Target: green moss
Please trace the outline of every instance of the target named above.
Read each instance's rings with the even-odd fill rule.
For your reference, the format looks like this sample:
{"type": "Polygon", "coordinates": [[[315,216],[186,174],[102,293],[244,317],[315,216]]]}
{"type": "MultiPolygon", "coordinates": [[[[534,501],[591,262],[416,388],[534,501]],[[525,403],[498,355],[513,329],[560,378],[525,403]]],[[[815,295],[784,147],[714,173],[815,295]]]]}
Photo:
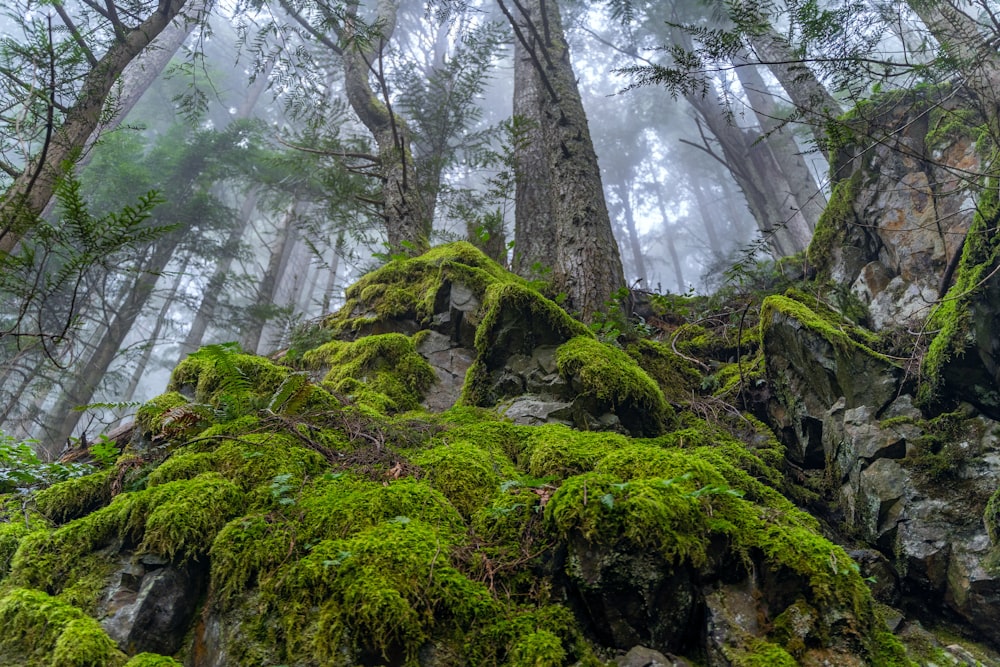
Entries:
{"type": "Polygon", "coordinates": [[[990,496],[990,497],[985,509],[983,521],[991,542],[995,546],[1000,546],[1000,488],[990,496]]]}
{"type": "Polygon", "coordinates": [[[36,493],[34,502],[41,513],[54,522],[63,523],[71,519],[76,518],[105,505],[111,500],[111,480],[116,470],[111,468],[78,478],[73,478],[53,485],[36,493]]]}
{"type": "Polygon", "coordinates": [[[653,380],[657,382],[666,398],[671,401],[678,402],[688,399],[701,384],[701,376],[692,363],[682,358],[672,351],[668,345],[644,339],[627,346],[626,351],[653,380]]]}
{"type": "Polygon", "coordinates": [[[416,665],[418,649],[433,636],[447,627],[466,627],[479,617],[496,612],[496,605],[486,588],[465,578],[450,562],[448,545],[437,531],[419,521],[397,519],[379,525],[342,540],[325,540],[314,546],[307,556],[285,568],[276,591],[276,603],[283,607],[286,636],[294,643],[303,635],[303,626],[312,622],[318,626],[313,638],[312,652],[321,660],[328,661],[340,654],[343,646],[379,654],[395,664],[416,665]],[[319,609],[313,620],[313,609],[319,609]]]}
{"type": "Polygon", "coordinates": [[[498,493],[502,481],[512,478],[515,474],[513,466],[502,452],[490,452],[468,441],[458,441],[440,445],[419,454],[413,458],[413,462],[424,470],[430,483],[445,495],[462,515],[468,517],[498,493]]]}
{"type": "Polygon", "coordinates": [[[15,584],[42,589],[54,594],[59,592],[78,578],[77,563],[83,556],[118,541],[136,545],[138,552],[152,553],[181,561],[202,556],[207,552],[213,538],[229,519],[242,512],[244,497],[237,487],[216,473],[206,473],[194,479],[171,482],[140,491],[120,494],[108,506],[68,523],[52,532],[34,532],[23,538],[12,560],[10,578],[15,584]]]}
{"type": "Polygon", "coordinates": [[[477,357],[467,373],[462,398],[463,405],[480,406],[491,406],[507,396],[494,395],[490,373],[503,365],[510,354],[529,353],[535,348],[544,345],[559,345],[578,335],[593,338],[592,333],[585,325],[569,316],[563,309],[534,290],[516,282],[493,284],[486,291],[482,309],[483,317],[476,330],[475,343],[477,357]]]}
{"type": "Polygon", "coordinates": [[[613,433],[591,432],[580,432],[558,424],[551,424],[523,429],[523,439],[515,461],[531,475],[538,478],[550,476],[563,477],[591,470],[596,463],[613,450],[627,445],[629,441],[626,437],[613,433]]]}
{"type": "Polygon", "coordinates": [[[943,381],[943,369],[953,359],[963,356],[975,346],[975,336],[972,330],[972,318],[977,298],[982,292],[986,279],[1000,262],[1000,237],[997,233],[997,225],[1000,220],[1000,196],[997,191],[1000,179],[992,177],[979,197],[974,218],[967,234],[953,286],[929,317],[926,329],[937,331],[923,359],[921,385],[918,391],[919,403],[928,404],[938,399],[943,381]]]}
{"type": "Polygon", "coordinates": [[[333,341],[304,354],[303,361],[309,367],[331,367],[324,381],[336,393],[352,396],[355,400],[373,404],[380,412],[398,412],[417,408],[425,392],[436,379],[433,368],[416,352],[412,338],[396,333],[365,337],[353,343],[333,341]],[[385,396],[388,400],[379,400],[360,389],[385,396]]]}
{"type": "Polygon", "coordinates": [[[125,667],[183,667],[182,663],[170,657],[152,653],[145,652],[136,655],[131,658],[125,663],[125,667]]]}
{"type": "Polygon", "coordinates": [[[138,427],[145,436],[155,440],[160,438],[177,439],[192,435],[206,426],[211,415],[203,406],[194,405],[183,395],[175,391],[170,391],[154,398],[141,406],[137,411],[135,420],[138,427]]]}
{"type": "Polygon", "coordinates": [[[877,337],[841,320],[822,316],[801,302],[787,296],[774,295],[766,298],[761,307],[761,336],[765,334],[766,327],[770,325],[776,312],[791,317],[808,329],[820,335],[838,349],[848,351],[857,351],[889,364],[896,365],[892,360],[863,343],[856,340],[854,336],[863,337],[866,342],[874,343],[877,337]]]}
{"type": "Polygon", "coordinates": [[[557,349],[557,362],[559,371],[583,396],[597,399],[602,409],[614,412],[619,418],[624,426],[637,435],[656,435],[662,432],[673,419],[673,411],[657,384],[624,352],[587,336],[577,336],[557,349]]]}
{"type": "Polygon", "coordinates": [[[457,542],[463,538],[465,529],[462,519],[445,496],[423,482],[412,479],[401,479],[385,485],[342,474],[327,476],[307,485],[287,508],[291,514],[277,522],[273,514],[254,514],[231,521],[218,535],[211,547],[212,579],[216,600],[227,606],[249,584],[259,585],[270,580],[277,568],[304,545],[312,545],[324,539],[343,538],[397,517],[419,520],[434,528],[450,542],[457,542]]]}
{"type": "Polygon", "coordinates": [[[751,641],[749,646],[745,651],[741,651],[731,657],[734,667],[798,667],[799,663],[786,651],[781,647],[762,639],[756,639],[751,641]]]}
{"type": "Polygon", "coordinates": [[[520,639],[513,647],[508,664],[512,667],[559,667],[565,664],[566,658],[566,652],[563,648],[561,639],[550,631],[542,630],[532,633],[520,639]]]}
{"type": "Polygon", "coordinates": [[[850,227],[857,224],[857,217],[853,207],[861,182],[862,170],[855,170],[849,178],[836,181],[827,204],[819,219],[807,252],[808,261],[821,277],[828,277],[833,267],[835,250],[842,246],[850,227]]]}
{"type": "Polygon", "coordinates": [[[444,286],[456,283],[464,284],[481,300],[488,287],[497,283],[525,283],[522,279],[506,271],[469,243],[458,242],[437,247],[418,257],[394,259],[379,269],[364,276],[346,291],[346,302],[343,308],[326,320],[325,325],[337,336],[348,336],[360,332],[379,333],[380,324],[388,320],[413,320],[422,325],[426,325],[433,314],[438,294],[444,286]]]}
{"type": "Polygon", "coordinates": [[[13,520],[15,521],[0,523],[0,580],[3,580],[10,568],[11,561],[22,538],[31,531],[24,521],[13,520]]]}
{"type": "Polygon", "coordinates": [[[15,588],[0,600],[0,627],[4,628],[0,636],[0,662],[35,667],[54,665],[61,667],[116,667],[125,663],[125,657],[96,621],[78,609],[40,591],[15,588]]]}
{"type": "Polygon", "coordinates": [[[216,410],[216,417],[222,417],[227,420],[242,416],[252,409],[264,408],[292,371],[277,365],[265,358],[239,352],[232,346],[216,345],[205,347],[188,357],[177,366],[172,375],[167,391],[179,394],[193,393],[195,402],[210,405],[216,410]]]}

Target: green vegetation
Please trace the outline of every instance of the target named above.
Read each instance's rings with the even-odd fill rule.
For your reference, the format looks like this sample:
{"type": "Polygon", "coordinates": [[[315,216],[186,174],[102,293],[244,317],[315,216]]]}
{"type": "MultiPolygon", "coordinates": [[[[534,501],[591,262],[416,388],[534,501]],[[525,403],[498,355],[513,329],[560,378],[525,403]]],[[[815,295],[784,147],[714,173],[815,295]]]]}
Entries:
{"type": "MultiPolygon", "coordinates": [[[[867,657],[897,655],[856,566],[842,549],[821,536],[818,523],[784,497],[783,448],[761,423],[736,411],[712,418],[682,408],[701,380],[689,362],[661,344],[638,340],[625,350],[598,341],[585,326],[465,243],[412,259],[396,259],[352,288],[350,305],[327,322],[332,337],[316,336],[318,348],[298,350],[287,362],[326,374],[321,385],[286,365],[243,354],[233,346],[212,346],[188,357],[175,371],[170,392],[146,405],[139,415],[145,439],[171,444],[150,460],[137,489],[120,493],[115,483],[124,464],[34,493],[30,518],[20,503],[6,500],[0,522],[0,621],[12,628],[0,650],[35,652],[16,656],[27,664],[56,664],[71,646],[79,652],[66,664],[125,665],[122,656],[94,621],[109,579],[124,558],[148,554],[173,564],[194,563],[209,578],[202,616],[227,629],[222,638],[231,664],[417,664],[428,650],[446,664],[600,666],[586,620],[561,603],[574,577],[562,554],[579,540],[612,555],[654,554],[671,568],[709,577],[722,561],[733,575],[762,571],[802,584],[803,605],[837,611],[817,618],[811,641],[823,643],[847,625],[867,657]],[[426,318],[442,287],[460,279],[481,302],[475,336],[476,360],[466,379],[463,404],[435,416],[418,409],[434,373],[416,351],[421,334],[382,333],[345,341],[382,317],[426,318]],[[630,432],[651,437],[507,423],[481,405],[493,405],[491,374],[512,350],[518,352],[551,345],[558,372],[582,399],[616,415],[630,432]],[[407,280],[419,286],[404,294],[395,292],[407,280]],[[39,626],[43,608],[54,620],[39,626]]],[[[734,665],[792,664],[801,647],[780,620],[793,613],[777,607],[765,611],[774,629],[733,649],[734,665]]],[[[806,325],[833,329],[834,344],[862,345],[795,300],[775,296],[766,307],[791,312],[806,325]]],[[[138,666],[178,664],[171,658],[144,653],[127,664],[138,666]]]]}

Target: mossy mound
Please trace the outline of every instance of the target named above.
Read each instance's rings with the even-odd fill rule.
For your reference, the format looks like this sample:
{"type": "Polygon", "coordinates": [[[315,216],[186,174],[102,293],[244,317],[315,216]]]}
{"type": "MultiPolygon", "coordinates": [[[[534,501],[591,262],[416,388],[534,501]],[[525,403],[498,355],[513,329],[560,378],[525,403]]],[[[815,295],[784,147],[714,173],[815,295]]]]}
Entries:
{"type": "MultiPolygon", "coordinates": [[[[35,494],[38,507],[51,518],[23,528],[8,519],[0,527],[0,594],[10,607],[56,605],[70,627],[106,613],[108,582],[136,559],[199,572],[204,578],[202,611],[193,627],[179,628],[185,647],[174,658],[183,661],[197,651],[211,651],[220,665],[600,665],[599,655],[658,639],[640,627],[627,639],[603,635],[598,626],[609,610],[588,605],[599,585],[581,580],[588,552],[657,565],[665,573],[705,587],[766,572],[798,586],[807,604],[832,610],[816,626],[819,645],[854,643],[857,655],[870,662],[893,653],[857,568],[844,551],[821,536],[817,522],[782,496],[782,448],[759,422],[739,412],[711,420],[684,410],[681,397],[693,390],[698,376],[684,359],[656,343],[637,343],[627,352],[598,341],[587,327],[464,243],[411,259],[394,261],[351,288],[349,306],[326,322],[334,338],[277,362],[246,355],[232,346],[213,346],[192,355],[175,370],[170,393],[143,408],[141,432],[146,442],[164,441],[132,491],[116,493],[108,471],[35,494]],[[542,348],[566,390],[602,411],[613,411],[631,434],[580,431],[561,425],[526,426],[505,422],[491,409],[504,395],[494,380],[512,358],[542,348]],[[433,375],[419,352],[422,328],[434,326],[441,296],[461,283],[463,303],[479,302],[459,319],[474,323],[473,362],[464,385],[464,404],[434,415],[422,411],[418,403],[433,375]],[[413,331],[377,330],[402,318],[413,322],[413,331]],[[323,370],[322,380],[301,369],[323,370]]],[[[766,629],[757,643],[740,644],[743,665],[783,659],[795,639],[766,629]]],[[[65,628],[39,626],[35,611],[10,622],[48,639],[36,643],[39,660],[52,661],[65,628]]],[[[679,625],[671,633],[678,643],[657,648],[704,659],[703,628],[679,625]]],[[[108,647],[101,664],[124,664],[125,656],[95,633],[87,645],[108,647]]],[[[770,602],[757,610],[765,628],[794,601],[770,602]]],[[[653,617],[661,611],[639,595],[632,606],[653,617]]],[[[129,664],[172,664],[160,656],[138,655],[129,664]]]]}

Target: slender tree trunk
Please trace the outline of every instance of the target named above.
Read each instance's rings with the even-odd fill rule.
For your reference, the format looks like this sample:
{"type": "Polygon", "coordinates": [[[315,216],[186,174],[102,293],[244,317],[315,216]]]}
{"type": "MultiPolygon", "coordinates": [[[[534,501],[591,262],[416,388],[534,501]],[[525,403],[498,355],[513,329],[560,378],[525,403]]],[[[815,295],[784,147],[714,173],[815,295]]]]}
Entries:
{"type": "Polygon", "coordinates": [[[287,257],[293,247],[295,232],[293,222],[295,215],[295,204],[285,214],[278,226],[275,244],[271,250],[268,266],[258,286],[256,297],[249,310],[255,314],[247,324],[241,337],[241,346],[247,353],[257,353],[260,344],[266,319],[259,314],[274,303],[275,291],[283,265],[287,262],[287,257]]]}
{"type": "Polygon", "coordinates": [[[52,411],[44,429],[41,447],[50,454],[58,453],[72,434],[83,413],[75,408],[90,403],[98,386],[121,349],[122,344],[152,294],[159,277],[171,259],[179,241],[179,236],[175,234],[159,243],[139,274],[109,323],[99,344],[74,377],[69,387],[65,388],[52,411]]]}
{"type": "Polygon", "coordinates": [[[787,197],[789,206],[796,208],[801,212],[810,231],[814,230],[819,218],[826,206],[826,198],[813,176],[811,171],[790,130],[777,115],[777,108],[762,78],[753,65],[748,64],[737,69],[739,79],[771,150],[790,187],[787,197]]]}
{"type": "Polygon", "coordinates": [[[45,208],[52,196],[59,178],[65,173],[66,165],[73,163],[99,124],[104,107],[114,85],[123,71],[170,23],[185,5],[186,0],[160,0],[159,6],[138,26],[121,35],[84,78],[75,102],[67,110],[64,118],[40,153],[32,158],[24,171],[0,199],[0,253],[10,253],[45,208]]]}
{"type": "Polygon", "coordinates": [[[640,281],[643,287],[648,289],[646,268],[635,220],[633,208],[631,202],[631,193],[632,183],[630,179],[620,184],[619,190],[623,205],[624,219],[633,261],[636,278],[640,281]]]}
{"type": "Polygon", "coordinates": [[[122,394],[122,402],[132,401],[136,391],[146,371],[152,356],[153,349],[160,340],[163,327],[169,317],[169,311],[175,303],[178,292],[187,278],[187,269],[190,263],[191,255],[186,255],[170,290],[163,298],[163,302],[156,316],[154,327],[147,340],[142,354],[138,360],[127,387],[122,394]]]}
{"type": "Polygon", "coordinates": [[[827,146],[826,126],[832,120],[840,116],[843,111],[842,105],[833,97],[808,66],[795,53],[786,40],[770,27],[752,38],[752,46],[760,61],[767,65],[787,93],[795,108],[797,117],[802,119],[809,129],[817,146],[823,149],[827,146]]]}
{"type": "MultiPolygon", "coordinates": [[[[715,213],[709,204],[703,188],[703,184],[699,181],[689,182],[689,189],[694,196],[700,218],[707,235],[709,250],[714,260],[718,261],[724,258],[725,254],[714,219],[715,213]]],[[[662,205],[664,200],[661,196],[660,203],[663,218],[666,223],[666,212],[662,205]]]]}
{"type": "Polygon", "coordinates": [[[337,278],[339,270],[340,260],[340,255],[344,242],[344,233],[342,229],[338,234],[333,251],[329,269],[328,278],[322,300],[321,315],[325,315],[331,312],[331,307],[337,287],[337,278]]]}
{"type": "Polygon", "coordinates": [[[811,238],[811,230],[801,212],[782,195],[791,189],[769,147],[758,140],[761,136],[757,132],[735,126],[719,112],[718,101],[692,94],[687,96],[688,101],[698,112],[719,143],[723,154],[710,153],[727,167],[745,195],[749,209],[776,257],[787,256],[805,250],[811,238]]]}
{"type": "MultiPolygon", "coordinates": [[[[658,201],[663,221],[663,235],[667,244],[668,254],[670,255],[676,283],[678,288],[677,294],[683,294],[688,290],[683,275],[683,267],[676,246],[675,240],[667,223],[667,213],[665,203],[665,198],[659,197],[658,201]]],[[[697,185],[692,188],[701,192],[697,185]]]]}
{"type": "Polygon", "coordinates": [[[257,197],[256,191],[252,191],[245,197],[239,213],[238,223],[233,227],[225,241],[213,273],[203,291],[202,300],[193,320],[192,325],[180,346],[178,362],[201,346],[208,326],[212,320],[227,281],[232,263],[238,253],[240,244],[247,228],[250,224],[251,216],[256,205],[257,197]]]}
{"type": "Polygon", "coordinates": [[[924,23],[933,36],[956,62],[965,84],[977,100],[979,109],[987,121],[995,143],[1000,143],[1000,52],[981,33],[975,21],[959,7],[966,3],[941,0],[906,0],[908,4],[924,23]]]}
{"type": "Polygon", "coordinates": [[[503,0],[497,0],[515,31],[515,60],[516,74],[530,78],[515,95],[515,111],[538,125],[542,155],[534,155],[535,146],[518,156],[521,172],[518,176],[518,189],[539,178],[547,186],[544,195],[551,201],[551,218],[545,219],[535,210],[522,210],[520,196],[516,213],[517,223],[516,249],[529,238],[547,234],[546,227],[551,226],[554,243],[547,251],[554,261],[553,280],[555,289],[567,295],[566,306],[586,319],[606,308],[625,283],[618,246],[614,238],[605,200],[599,169],[563,30],[557,2],[553,0],[524,0],[515,4],[516,16],[503,0]],[[536,173],[525,170],[523,157],[531,157],[546,168],[536,173]]]}

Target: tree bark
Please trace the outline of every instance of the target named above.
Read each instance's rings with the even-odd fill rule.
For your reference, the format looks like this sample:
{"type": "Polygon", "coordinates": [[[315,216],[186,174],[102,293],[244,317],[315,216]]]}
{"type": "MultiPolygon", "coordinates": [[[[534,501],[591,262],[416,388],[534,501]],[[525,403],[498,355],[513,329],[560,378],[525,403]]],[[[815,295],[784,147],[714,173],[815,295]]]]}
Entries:
{"type": "Polygon", "coordinates": [[[769,68],[790,98],[797,114],[810,130],[817,147],[824,150],[827,144],[826,127],[828,122],[840,116],[843,112],[843,107],[829,92],[812,71],[774,29],[770,27],[764,32],[751,37],[751,44],[759,60],[769,68]]]}
{"type": "Polygon", "coordinates": [[[618,246],[614,238],[605,200],[599,168],[555,0],[524,0],[516,4],[516,16],[502,0],[497,0],[515,31],[515,74],[523,78],[515,94],[515,112],[535,124],[538,144],[519,147],[517,188],[520,192],[529,182],[537,194],[549,201],[549,215],[527,206],[519,191],[517,199],[515,251],[525,244],[537,243],[538,238],[550,238],[555,241],[541,254],[521,259],[521,267],[526,260],[541,256],[554,265],[552,279],[555,290],[566,295],[566,307],[588,320],[608,306],[625,283],[618,246]]]}
{"type": "Polygon", "coordinates": [[[75,160],[97,127],[111,90],[124,70],[170,23],[185,5],[186,0],[160,0],[159,6],[138,26],[119,36],[84,79],[75,102],[68,110],[58,127],[54,127],[50,140],[40,153],[32,158],[23,173],[17,178],[0,200],[0,253],[10,253],[24,234],[28,232],[51,198],[59,179],[65,172],[66,166],[75,160]]]}
{"type": "MultiPolygon", "coordinates": [[[[426,205],[421,196],[411,149],[409,132],[402,118],[391,109],[381,65],[382,51],[394,32],[399,4],[398,0],[381,0],[378,4],[376,23],[381,29],[381,38],[366,46],[359,45],[356,41],[342,51],[347,98],[352,108],[373,137],[377,147],[382,188],[382,213],[385,223],[390,253],[420,254],[429,248],[431,222],[426,205]],[[369,79],[372,73],[376,74],[382,89],[377,93],[373,91],[369,79]]],[[[348,25],[343,32],[349,38],[354,37],[348,25]]]]}
{"type": "Polygon", "coordinates": [[[791,132],[777,115],[777,108],[762,78],[753,65],[747,64],[737,69],[738,77],[774,156],[790,187],[789,196],[802,214],[809,229],[814,230],[827,202],[825,194],[821,190],[810,169],[791,132]]]}
{"type": "MultiPolygon", "coordinates": [[[[258,286],[255,301],[250,310],[260,311],[274,303],[275,292],[282,270],[295,243],[295,230],[293,224],[297,203],[289,208],[279,224],[277,229],[276,244],[272,249],[269,260],[268,266],[258,286]]],[[[260,345],[266,319],[257,315],[246,326],[240,340],[243,350],[252,354],[257,352],[260,345]]]]}

